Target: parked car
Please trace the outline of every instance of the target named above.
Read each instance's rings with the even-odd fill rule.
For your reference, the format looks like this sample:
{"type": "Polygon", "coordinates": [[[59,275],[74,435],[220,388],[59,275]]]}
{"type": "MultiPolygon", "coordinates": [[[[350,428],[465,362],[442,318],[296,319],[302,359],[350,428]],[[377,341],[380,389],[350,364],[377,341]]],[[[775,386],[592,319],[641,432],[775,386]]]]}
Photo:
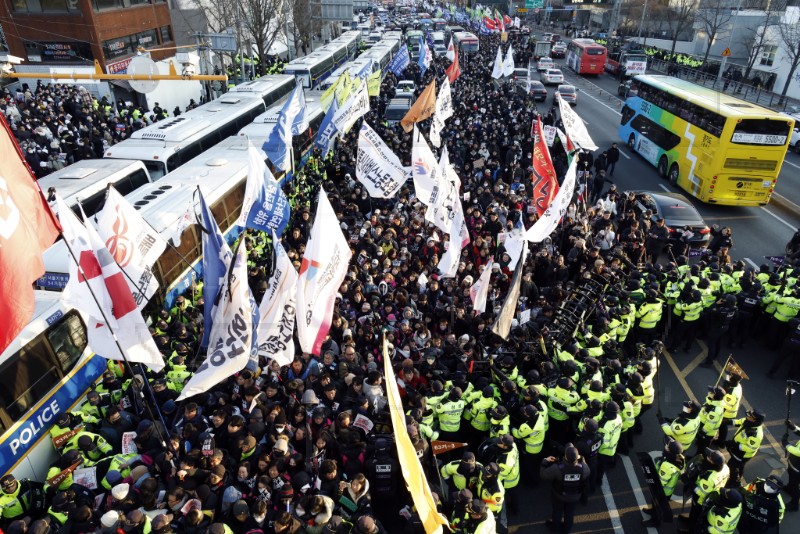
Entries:
{"type": "Polygon", "coordinates": [[[566,54],[566,46],[562,43],[557,43],[552,47],[550,55],[551,58],[564,58],[566,54]]]}
{"type": "Polygon", "coordinates": [[[652,211],[651,220],[663,218],[669,230],[669,244],[675,244],[679,242],[687,228],[693,234],[687,240],[691,248],[702,249],[707,247],[711,238],[710,229],[700,214],[687,197],[680,193],[647,191],[635,192],[636,198],[634,209],[638,219],[647,210],[652,211]]]}
{"type": "Polygon", "coordinates": [[[514,68],[513,79],[515,84],[524,91],[527,92],[529,87],[529,76],[528,69],[524,68],[514,68]]]}
{"type": "Polygon", "coordinates": [[[564,81],[562,70],[550,68],[552,69],[548,69],[541,74],[541,81],[546,85],[555,85],[562,84],[564,81]]]}
{"type": "Polygon", "coordinates": [[[635,96],[638,94],[638,90],[636,86],[632,84],[632,80],[628,79],[620,83],[617,90],[618,95],[623,98],[627,98],[631,96],[635,96]]]}
{"type": "Polygon", "coordinates": [[[563,84],[558,86],[558,87],[554,94],[554,103],[557,103],[559,99],[562,99],[573,106],[577,104],[577,94],[578,90],[574,86],[567,84],[563,84]]]}
{"type": "Polygon", "coordinates": [[[530,89],[529,91],[535,101],[539,101],[544,102],[548,95],[548,91],[544,85],[539,81],[532,80],[534,81],[530,81],[530,89]]]}
{"type": "Polygon", "coordinates": [[[542,57],[537,63],[537,71],[542,72],[555,67],[555,65],[552,59],[548,57],[542,57]]]}

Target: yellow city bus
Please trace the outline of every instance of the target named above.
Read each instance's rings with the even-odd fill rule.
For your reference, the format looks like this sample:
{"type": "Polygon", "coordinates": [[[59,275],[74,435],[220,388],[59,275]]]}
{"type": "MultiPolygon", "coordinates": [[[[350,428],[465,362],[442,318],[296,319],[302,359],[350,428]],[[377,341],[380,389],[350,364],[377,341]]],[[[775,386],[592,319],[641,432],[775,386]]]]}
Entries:
{"type": "Polygon", "coordinates": [[[643,75],[634,77],[630,95],[623,106],[619,136],[632,149],[656,167],[660,175],[704,202],[723,205],[762,206],[769,202],[784,160],[794,123],[792,119],[761,106],[671,76],[643,75]]]}

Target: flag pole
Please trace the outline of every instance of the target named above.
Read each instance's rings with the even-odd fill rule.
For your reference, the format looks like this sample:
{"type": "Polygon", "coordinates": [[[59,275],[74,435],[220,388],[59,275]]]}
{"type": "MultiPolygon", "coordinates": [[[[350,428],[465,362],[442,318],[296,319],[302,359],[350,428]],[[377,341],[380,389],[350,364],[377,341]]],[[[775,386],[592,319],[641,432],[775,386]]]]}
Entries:
{"type": "Polygon", "coordinates": [[[729,362],[733,354],[729,354],[724,365],[723,366],[719,376],[715,384],[715,387],[717,387],[726,371],[729,362]]]}
{"type": "MultiPolygon", "coordinates": [[[[133,378],[135,375],[134,370],[123,349],[114,331],[109,327],[110,323],[91,285],[87,282],[86,286],[96,304],[104,322],[109,331],[114,342],[123,358],[125,365],[133,378]]],[[[150,416],[151,420],[155,421],[156,419],[153,413],[152,408],[145,398],[141,388],[137,384],[135,379],[131,379],[131,384],[135,391],[143,402],[145,408],[150,416]]],[[[61,236],[73,260],[76,264],[80,275],[85,279],[87,278],[68,240],[61,231],[61,236]]],[[[162,446],[167,448],[167,444],[158,426],[154,425],[162,446]]],[[[144,376],[142,378],[146,380],[144,376]]]]}

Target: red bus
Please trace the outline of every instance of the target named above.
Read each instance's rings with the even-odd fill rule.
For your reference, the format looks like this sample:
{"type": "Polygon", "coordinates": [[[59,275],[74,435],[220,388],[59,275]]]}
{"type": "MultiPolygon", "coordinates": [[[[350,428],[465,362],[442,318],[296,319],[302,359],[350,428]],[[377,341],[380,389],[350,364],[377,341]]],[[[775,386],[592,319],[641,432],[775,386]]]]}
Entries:
{"type": "Polygon", "coordinates": [[[575,72],[579,74],[589,74],[598,75],[603,73],[605,68],[607,57],[607,49],[603,46],[598,44],[592,39],[581,39],[573,39],[568,46],[567,51],[567,65],[575,72]]]}

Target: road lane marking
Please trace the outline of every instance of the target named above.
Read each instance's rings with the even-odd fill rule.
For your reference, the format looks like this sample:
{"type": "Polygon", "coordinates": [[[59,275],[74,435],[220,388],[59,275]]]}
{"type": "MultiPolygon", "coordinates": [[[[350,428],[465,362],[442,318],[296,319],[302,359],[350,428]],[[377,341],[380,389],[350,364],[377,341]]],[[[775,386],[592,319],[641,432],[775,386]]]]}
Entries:
{"type": "Polygon", "coordinates": [[[688,396],[689,400],[696,402],[698,402],[698,400],[686,381],[685,377],[682,375],[676,363],[668,351],[664,350],[663,353],[666,359],[668,364],[672,370],[674,375],[685,392],[688,396]]]}
{"type": "Polygon", "coordinates": [[[613,531],[622,534],[624,533],[619,512],[616,506],[610,487],[607,474],[604,474],[601,486],[601,489],[612,525],[613,531]]]}
{"type": "Polygon", "coordinates": [[[800,165],[793,163],[784,159],[784,163],[785,163],[794,167],[798,169],[800,169],[800,165]]]}
{"type": "Polygon", "coordinates": [[[685,378],[700,365],[707,355],[708,353],[707,349],[705,345],[698,341],[701,347],[701,352],[683,369],[682,374],[685,378]]]}
{"type": "Polygon", "coordinates": [[[668,192],[670,192],[670,189],[666,186],[663,184],[659,184],[659,187],[665,191],[668,192]]]}
{"type": "Polygon", "coordinates": [[[760,268],[754,261],[749,258],[744,258],[744,262],[745,261],[753,267],[754,269],[759,270],[760,268]]]}
{"type": "Polygon", "coordinates": [[[796,225],[794,225],[777,215],[773,213],[764,207],[760,208],[768,214],[794,231],[795,229],[796,231],[796,225]]]}
{"type": "MultiPolygon", "coordinates": [[[[648,505],[631,460],[629,456],[621,455],[620,456],[632,488],[633,493],[637,503],[641,509],[648,505]]],[[[647,527],[648,534],[657,534],[658,530],[652,527],[647,527]]],[[[652,505],[657,507],[657,504],[652,505]]],[[[642,514],[644,516],[643,511],[642,514]]]]}
{"type": "Polygon", "coordinates": [[[620,150],[619,149],[620,154],[629,160],[631,159],[631,156],[627,155],[624,151],[620,150]]]}

